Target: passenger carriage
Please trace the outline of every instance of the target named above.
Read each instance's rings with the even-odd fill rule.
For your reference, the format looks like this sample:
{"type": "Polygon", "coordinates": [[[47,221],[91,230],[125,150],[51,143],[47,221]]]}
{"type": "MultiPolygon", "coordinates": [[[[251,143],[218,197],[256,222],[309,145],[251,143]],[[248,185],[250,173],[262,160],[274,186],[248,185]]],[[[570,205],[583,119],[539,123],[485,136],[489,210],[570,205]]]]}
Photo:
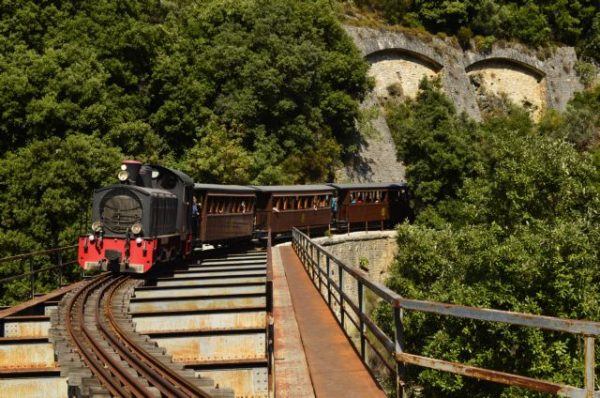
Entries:
{"type": "Polygon", "coordinates": [[[337,198],[338,208],[335,221],[338,226],[344,225],[350,231],[352,224],[359,225],[363,228],[376,227],[383,228],[395,225],[408,217],[408,191],[406,183],[378,183],[342,184],[332,183],[328,184],[337,190],[337,198]]]}
{"type": "Polygon", "coordinates": [[[235,185],[194,184],[194,194],[198,208],[199,214],[197,221],[198,225],[196,240],[203,243],[213,243],[224,242],[241,239],[249,239],[253,236],[254,214],[256,203],[256,191],[250,187],[235,185]]]}
{"type": "Polygon", "coordinates": [[[259,236],[265,236],[271,224],[271,233],[280,235],[291,233],[292,227],[307,230],[328,227],[331,221],[331,211],[330,202],[336,189],[330,185],[290,185],[288,186],[254,186],[257,192],[256,231],[259,236]]]}

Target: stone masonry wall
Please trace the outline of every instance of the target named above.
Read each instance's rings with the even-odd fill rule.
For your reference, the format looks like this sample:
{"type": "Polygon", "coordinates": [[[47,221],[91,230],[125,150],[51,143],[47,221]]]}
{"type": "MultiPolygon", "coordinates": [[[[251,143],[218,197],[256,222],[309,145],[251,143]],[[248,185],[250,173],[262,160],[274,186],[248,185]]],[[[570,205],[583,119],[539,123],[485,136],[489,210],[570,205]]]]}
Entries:
{"type": "Polygon", "coordinates": [[[368,260],[367,270],[363,269],[368,275],[370,279],[379,283],[383,284],[387,275],[388,268],[397,253],[396,231],[370,231],[368,232],[353,232],[349,234],[335,235],[331,237],[314,238],[314,241],[325,247],[328,251],[348,265],[359,269],[360,262],[361,258],[368,260]]]}
{"type": "MultiPolygon", "coordinates": [[[[384,285],[388,270],[397,252],[396,231],[371,231],[369,232],[357,232],[329,237],[314,238],[315,241],[323,246],[331,253],[347,265],[366,273],[370,280],[384,285]],[[366,267],[360,267],[361,259],[367,259],[366,267]]],[[[358,289],[356,280],[344,273],[343,284],[343,291],[358,307],[358,289]]],[[[367,313],[374,304],[375,296],[366,294],[365,299],[367,313]]],[[[339,279],[339,272],[336,266],[331,262],[330,275],[333,280],[339,279]]],[[[347,327],[351,335],[355,337],[356,332],[349,321],[347,327]]],[[[339,306],[334,302],[332,306],[335,313],[339,316],[339,306]]],[[[326,285],[321,288],[322,295],[326,296],[326,285]]],[[[321,258],[321,266],[325,271],[325,259],[321,258]]]]}
{"type": "Polygon", "coordinates": [[[409,34],[401,32],[346,26],[346,31],[372,67],[370,73],[374,77],[376,85],[374,91],[365,101],[363,109],[376,107],[381,110],[370,126],[379,133],[368,135],[360,145],[359,155],[348,166],[337,173],[336,180],[344,182],[371,182],[398,181],[404,179],[404,167],[396,158],[396,149],[382,109],[382,103],[391,97],[415,97],[422,76],[440,76],[443,91],[448,95],[460,112],[464,111],[475,120],[481,120],[481,112],[477,100],[482,88],[490,94],[505,95],[515,102],[530,109],[536,121],[544,108],[565,109],[568,102],[575,92],[584,89],[575,73],[574,66],[577,59],[574,49],[570,47],[557,48],[543,59],[537,57],[530,48],[519,45],[504,46],[499,44],[493,46],[489,52],[464,51],[449,40],[443,40],[435,36],[409,34]]]}

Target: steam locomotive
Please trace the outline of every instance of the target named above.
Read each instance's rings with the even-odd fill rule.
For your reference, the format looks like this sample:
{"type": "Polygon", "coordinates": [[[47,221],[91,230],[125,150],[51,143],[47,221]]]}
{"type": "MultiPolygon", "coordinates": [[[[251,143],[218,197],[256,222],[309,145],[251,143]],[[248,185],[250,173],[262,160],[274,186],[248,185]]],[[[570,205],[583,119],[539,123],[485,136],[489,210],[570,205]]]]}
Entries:
{"type": "Polygon", "coordinates": [[[406,183],[383,183],[271,186],[253,186],[197,184],[185,173],[161,166],[144,164],[133,160],[127,160],[122,163],[118,176],[120,183],[95,190],[93,196],[91,231],[79,238],[78,262],[85,271],[98,269],[129,273],[145,273],[155,266],[190,256],[194,248],[203,244],[229,244],[236,241],[265,237],[268,232],[277,235],[287,235],[295,227],[307,230],[322,230],[329,227],[350,229],[354,225],[374,228],[391,226],[410,216],[406,183]]]}

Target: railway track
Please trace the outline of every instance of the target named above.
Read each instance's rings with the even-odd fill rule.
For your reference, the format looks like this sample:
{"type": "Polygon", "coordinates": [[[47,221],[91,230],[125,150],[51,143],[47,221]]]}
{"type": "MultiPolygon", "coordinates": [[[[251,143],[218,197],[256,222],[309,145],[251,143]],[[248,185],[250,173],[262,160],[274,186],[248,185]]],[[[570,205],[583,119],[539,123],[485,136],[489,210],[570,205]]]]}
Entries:
{"type": "Polygon", "coordinates": [[[64,327],[58,332],[73,351],[64,346],[62,357],[67,356],[63,363],[67,364],[69,378],[70,392],[77,396],[148,397],[233,397],[232,390],[212,388],[212,380],[194,378],[193,372],[183,370],[181,366],[172,363],[163,350],[158,348],[146,338],[135,333],[127,312],[128,296],[139,282],[126,276],[115,277],[110,275],[105,275],[96,278],[67,298],[63,304],[59,316],[63,315],[64,327]]]}
{"type": "Polygon", "coordinates": [[[144,279],[106,274],[81,282],[15,307],[0,312],[0,396],[21,397],[163,397],[268,398],[272,374],[269,365],[270,340],[269,335],[267,257],[266,252],[240,248],[239,252],[219,251],[204,253],[200,259],[182,268],[145,275],[144,279]]]}
{"type": "Polygon", "coordinates": [[[150,337],[172,357],[173,361],[200,376],[213,379],[218,385],[234,389],[236,398],[268,398],[270,377],[268,360],[270,346],[268,329],[267,252],[250,250],[243,252],[226,252],[203,256],[200,260],[184,269],[177,270],[170,276],[148,280],[145,286],[136,287],[128,306],[137,332],[150,337]]]}

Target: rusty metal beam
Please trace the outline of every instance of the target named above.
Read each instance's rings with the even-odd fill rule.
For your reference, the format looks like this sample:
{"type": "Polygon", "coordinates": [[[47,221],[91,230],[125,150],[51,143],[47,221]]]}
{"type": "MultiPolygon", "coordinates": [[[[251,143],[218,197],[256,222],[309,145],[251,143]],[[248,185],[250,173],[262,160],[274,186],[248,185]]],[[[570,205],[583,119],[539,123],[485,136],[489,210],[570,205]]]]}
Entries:
{"type": "Polygon", "coordinates": [[[443,315],[477,320],[498,322],[562,332],[595,336],[600,335],[600,323],[598,322],[567,319],[538,315],[497,310],[464,306],[452,304],[406,299],[401,297],[400,302],[400,306],[405,309],[443,315]]]}
{"type": "Polygon", "coordinates": [[[443,360],[430,358],[402,352],[394,354],[397,360],[406,364],[410,364],[443,371],[479,379],[523,388],[566,397],[577,398],[586,398],[586,391],[583,389],[561,384],[498,371],[491,370],[443,360]]]}
{"type": "Polygon", "coordinates": [[[23,303],[17,305],[4,310],[0,311],[0,319],[15,315],[27,309],[43,303],[50,300],[60,297],[66,293],[81,286],[86,281],[80,281],[56,290],[42,296],[36,297],[23,303]]]}

